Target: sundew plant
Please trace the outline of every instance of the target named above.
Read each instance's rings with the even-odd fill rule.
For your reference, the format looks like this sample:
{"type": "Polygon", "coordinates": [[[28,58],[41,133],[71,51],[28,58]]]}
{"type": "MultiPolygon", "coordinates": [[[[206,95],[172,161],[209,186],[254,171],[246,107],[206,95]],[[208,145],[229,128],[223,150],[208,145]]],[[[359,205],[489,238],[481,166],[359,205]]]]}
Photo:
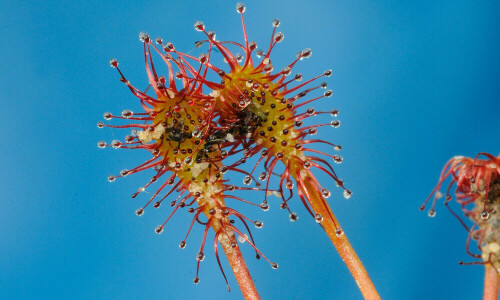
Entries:
{"type": "Polygon", "coordinates": [[[144,59],[150,86],[143,92],[132,85],[118,66],[118,60],[111,58],[110,65],[118,70],[121,80],[140,101],[144,112],[136,113],[126,109],[119,116],[109,112],[104,113],[104,120],[121,119],[133,122],[122,125],[109,125],[99,121],[98,127],[132,129],[131,134],[126,136],[124,141],[114,140],[109,144],[103,141],[98,142],[98,148],[146,149],[153,157],[138,166],[108,177],[109,182],[148,169],[154,169],[154,177],[131,196],[135,198],[156,182],[160,185],[146,203],[135,211],[141,217],[149,205],[159,209],[164,200],[170,201],[171,212],[164,222],[154,229],[159,234],[165,230],[167,223],[179,209],[192,214],[192,221],[185,238],[179,245],[183,250],[193,225],[198,222],[204,226],[203,238],[197,254],[197,272],[193,282],[199,284],[198,270],[205,257],[205,245],[209,229],[213,229],[215,233],[213,244],[215,256],[227,285],[227,279],[221,264],[218,249],[219,243],[226,255],[245,299],[258,299],[259,295],[240,251],[236,235],[255,249],[257,258],[263,257],[276,270],[279,264],[270,260],[257,248],[248,223],[260,229],[264,222],[250,218],[225,203],[236,200],[267,211],[271,205],[268,195],[274,195],[281,200],[280,208],[288,211],[290,221],[295,222],[299,217],[291,208],[294,191],[311,216],[327,234],[353,276],[364,297],[368,299],[379,299],[378,295],[364,267],[353,249],[327,201],[331,194],[328,188],[334,184],[343,190],[344,198],[349,199],[352,193],[338,176],[329,161],[339,164],[344,160],[339,154],[331,154],[315,149],[315,144],[327,144],[335,153],[342,149],[341,145],[314,137],[320,128],[326,126],[336,128],[340,126],[337,110],[317,111],[313,103],[331,97],[333,93],[321,79],[333,76],[331,68],[310,79],[304,79],[301,73],[292,74],[292,69],[298,62],[311,56],[313,51],[308,48],[299,51],[289,64],[278,70],[272,63],[272,51],[284,38],[284,34],[277,30],[280,24],[278,18],[272,21],[272,33],[267,48],[259,49],[257,43],[249,40],[243,14],[247,7],[242,3],[237,3],[236,12],[241,15],[244,43],[218,40],[214,30],[206,30],[203,22],[195,21],[194,29],[202,33],[204,39],[196,41],[195,46],[207,50],[197,57],[178,51],[172,42],[168,42],[159,37],[154,40],[145,32],[139,33],[139,39],[144,45],[144,59]],[[257,203],[235,196],[232,191],[251,190],[260,193],[263,200],[257,203]],[[163,75],[158,72],[153,61],[153,53],[167,66],[167,74],[163,75]],[[218,67],[212,58],[214,51],[221,53],[228,67],[218,67]],[[325,113],[335,118],[327,123],[316,124],[310,120],[325,113]],[[321,184],[314,175],[313,170],[323,172],[330,177],[331,182],[321,184]],[[243,173],[243,187],[228,179],[230,173],[243,173]],[[219,82],[208,79],[208,72],[220,77],[219,82]],[[253,165],[246,165],[248,158],[259,157],[253,165]],[[284,170],[276,174],[277,164],[283,164],[284,170]],[[174,192],[180,195],[172,201],[167,198],[174,192]],[[228,49],[232,46],[243,53],[235,53],[228,49]],[[239,221],[243,227],[237,228],[234,221],[239,221]]]}
{"type": "Polygon", "coordinates": [[[258,0],[242,3],[238,1],[4,1],[0,3],[0,99],[1,103],[0,182],[0,299],[412,299],[498,299],[500,276],[500,205],[499,71],[500,67],[500,1],[452,1],[286,1],[258,0]]]}

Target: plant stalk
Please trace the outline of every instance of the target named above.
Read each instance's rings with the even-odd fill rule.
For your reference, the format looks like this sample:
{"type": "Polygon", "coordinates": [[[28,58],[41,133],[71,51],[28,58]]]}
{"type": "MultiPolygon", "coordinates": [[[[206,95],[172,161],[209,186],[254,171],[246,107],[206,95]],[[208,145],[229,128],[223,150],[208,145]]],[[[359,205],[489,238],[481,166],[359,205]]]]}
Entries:
{"type": "Polygon", "coordinates": [[[489,263],[488,262],[485,266],[484,292],[483,297],[484,300],[496,300],[498,299],[500,278],[498,273],[496,269],[489,263]]]}
{"type": "MultiPolygon", "coordinates": [[[[222,247],[243,295],[244,299],[249,300],[260,300],[260,297],[241,252],[233,231],[228,228],[224,228],[224,233],[219,235],[219,242],[222,247]],[[231,247],[234,243],[237,247],[231,247]]],[[[217,233],[221,228],[220,223],[216,222],[212,226],[217,233]]]]}
{"type": "Polygon", "coordinates": [[[370,300],[381,299],[367,272],[361,261],[352,247],[334,214],[331,210],[328,204],[323,198],[319,191],[313,185],[314,180],[309,180],[309,178],[305,178],[304,183],[305,191],[315,212],[320,214],[323,218],[322,225],[340,256],[348,268],[360,290],[364,298],[370,300]],[[338,234],[337,230],[341,230],[338,234]]]}

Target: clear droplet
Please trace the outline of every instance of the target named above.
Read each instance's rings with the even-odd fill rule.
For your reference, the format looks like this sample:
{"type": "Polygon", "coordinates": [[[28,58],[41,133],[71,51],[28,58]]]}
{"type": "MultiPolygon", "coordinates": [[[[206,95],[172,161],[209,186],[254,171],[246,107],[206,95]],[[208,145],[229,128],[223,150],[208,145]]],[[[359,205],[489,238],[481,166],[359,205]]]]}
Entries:
{"type": "Polygon", "coordinates": [[[274,19],[272,23],[273,27],[279,27],[280,23],[279,19],[274,19]]]}
{"type": "Polygon", "coordinates": [[[432,218],[436,216],[436,212],[432,207],[430,210],[429,208],[428,215],[428,216],[432,218]]]}
{"type": "Polygon", "coordinates": [[[279,32],[275,34],[274,39],[275,42],[278,43],[282,41],[283,41],[284,37],[284,34],[281,32],[279,32]]]}
{"type": "Polygon", "coordinates": [[[323,218],[320,214],[316,214],[315,216],[315,220],[317,223],[321,223],[323,222],[323,218]]]}
{"type": "Polygon", "coordinates": [[[277,263],[272,262],[271,265],[271,266],[273,269],[277,269],[279,267],[277,263]]]}
{"type": "Polygon", "coordinates": [[[488,211],[484,210],[481,212],[481,219],[486,220],[488,219],[490,214],[489,213],[488,211]]]}
{"type": "Polygon", "coordinates": [[[118,64],[119,66],[119,61],[118,63],[117,59],[114,58],[109,61],[111,62],[109,62],[111,67],[116,68],[117,68],[118,64]]]}
{"type": "Polygon", "coordinates": [[[324,92],[324,96],[327,97],[331,97],[333,93],[333,91],[332,90],[328,90],[324,92]]]}
{"type": "Polygon", "coordinates": [[[194,283],[197,284],[201,281],[200,280],[199,277],[195,277],[193,280],[194,283]]]}
{"type": "Polygon", "coordinates": [[[149,43],[150,38],[148,34],[149,33],[144,32],[140,32],[139,36],[139,40],[142,42],[147,43],[149,43]]]}
{"type": "Polygon", "coordinates": [[[113,175],[109,175],[107,179],[109,182],[114,182],[116,179],[117,178],[113,175]]]}
{"type": "Polygon", "coordinates": [[[268,203],[267,202],[263,202],[260,206],[263,211],[268,211],[269,209],[270,208],[268,203]]]}
{"type": "Polygon", "coordinates": [[[334,128],[338,128],[340,126],[341,122],[338,120],[332,120],[330,123],[330,125],[334,128]]]}
{"type": "Polygon", "coordinates": [[[349,190],[344,190],[343,195],[345,199],[347,199],[351,198],[352,194],[353,193],[349,190]]]}
{"type": "Polygon", "coordinates": [[[213,40],[215,40],[216,36],[216,34],[214,30],[209,30],[207,33],[208,36],[213,40]]]}
{"type": "Polygon", "coordinates": [[[343,162],[343,160],[342,156],[338,155],[334,155],[336,156],[333,156],[333,159],[335,163],[339,164],[343,162]]]}
{"type": "Polygon", "coordinates": [[[204,29],[204,23],[201,21],[196,21],[194,24],[194,26],[195,30],[199,31],[203,31],[204,29]]]}
{"type": "Polygon", "coordinates": [[[122,113],[122,117],[126,118],[130,118],[133,114],[133,112],[129,110],[123,110],[122,113]]]}
{"type": "Polygon", "coordinates": [[[179,248],[184,249],[186,246],[186,242],[185,241],[181,241],[179,244],[179,248]]]}
{"type": "Polygon", "coordinates": [[[332,74],[332,70],[326,70],[324,73],[324,74],[326,77],[330,77],[332,74]]]}
{"type": "Polygon", "coordinates": [[[98,148],[102,149],[106,147],[106,142],[104,141],[99,141],[97,144],[98,148]]]}
{"type": "Polygon", "coordinates": [[[339,151],[343,148],[339,145],[335,145],[337,146],[334,146],[334,150],[337,151],[339,151]]]}
{"type": "Polygon", "coordinates": [[[158,225],[155,229],[155,231],[157,234],[161,234],[163,231],[163,227],[162,225],[158,225]]]}
{"type": "Polygon", "coordinates": [[[142,208],[138,208],[135,212],[137,216],[142,216],[144,213],[144,209],[142,208]]]}
{"type": "Polygon", "coordinates": [[[312,50],[309,48],[305,48],[307,49],[302,50],[301,56],[304,58],[308,58],[311,57],[312,53],[312,50]]]}
{"type": "Polygon", "coordinates": [[[323,197],[326,199],[330,197],[331,195],[330,191],[327,189],[323,189],[322,192],[323,197]]]}
{"type": "Polygon", "coordinates": [[[289,214],[289,218],[291,222],[294,222],[298,220],[299,219],[298,215],[294,212],[292,212],[289,214]]]}
{"type": "Polygon", "coordinates": [[[203,252],[199,252],[196,256],[196,259],[201,262],[202,261],[204,260],[205,256],[203,252]]]}
{"type": "Polygon", "coordinates": [[[245,7],[244,3],[240,2],[236,4],[236,11],[239,13],[244,13],[246,9],[246,5],[245,7]]]}
{"type": "Polygon", "coordinates": [[[343,230],[340,228],[336,228],[335,233],[337,237],[339,237],[343,235],[343,230]]]}
{"type": "Polygon", "coordinates": [[[118,140],[113,140],[111,144],[112,148],[117,149],[118,147],[119,149],[122,144],[119,140],[118,140]]]}
{"type": "Polygon", "coordinates": [[[249,185],[252,181],[252,178],[250,176],[246,176],[243,180],[243,182],[245,185],[249,185]]]}
{"type": "Polygon", "coordinates": [[[257,228],[262,228],[263,226],[263,222],[259,220],[257,220],[254,222],[254,226],[257,228]]]}
{"type": "Polygon", "coordinates": [[[113,116],[112,115],[111,113],[107,112],[106,111],[103,115],[103,118],[106,120],[111,120],[113,116]]]}
{"type": "Polygon", "coordinates": [[[267,174],[266,172],[262,172],[259,176],[259,180],[263,181],[267,179],[267,174]]]}
{"type": "Polygon", "coordinates": [[[286,184],[285,184],[287,189],[292,189],[294,187],[294,183],[290,180],[287,180],[286,184]]]}

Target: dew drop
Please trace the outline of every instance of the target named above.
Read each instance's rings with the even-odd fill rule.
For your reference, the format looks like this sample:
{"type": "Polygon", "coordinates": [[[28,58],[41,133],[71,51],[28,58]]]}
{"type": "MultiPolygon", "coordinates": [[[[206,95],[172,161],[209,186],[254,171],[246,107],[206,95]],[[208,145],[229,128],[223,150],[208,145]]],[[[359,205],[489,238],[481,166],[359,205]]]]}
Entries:
{"type": "Polygon", "coordinates": [[[179,244],[179,248],[184,249],[186,246],[186,242],[185,241],[181,241],[179,244]]]}
{"type": "Polygon", "coordinates": [[[326,89],[328,85],[326,82],[322,82],[321,84],[321,88],[326,89]]]}
{"type": "Polygon", "coordinates": [[[155,229],[155,231],[157,234],[161,234],[163,231],[163,227],[162,225],[158,225],[155,229]]]}
{"type": "Polygon", "coordinates": [[[309,48],[305,48],[307,49],[302,50],[301,55],[303,58],[307,58],[311,57],[312,53],[312,50],[309,48]]]}
{"type": "Polygon", "coordinates": [[[246,5],[245,7],[244,3],[240,2],[236,4],[236,11],[239,13],[244,13],[246,9],[246,5]]]}
{"type": "Polygon", "coordinates": [[[144,213],[144,209],[142,208],[138,208],[135,212],[137,216],[142,216],[144,213]]]}
{"type": "Polygon", "coordinates": [[[284,67],[281,71],[282,74],[286,76],[289,76],[291,73],[291,68],[287,66],[288,67],[284,67]]]}
{"type": "Polygon", "coordinates": [[[287,180],[286,184],[285,185],[287,189],[292,189],[294,187],[294,183],[290,180],[287,180]]]}
{"type": "Polygon", "coordinates": [[[321,223],[323,222],[323,218],[320,214],[316,214],[315,216],[315,220],[317,223],[321,223]]]}
{"type": "Polygon", "coordinates": [[[273,27],[279,27],[280,23],[279,19],[274,19],[272,23],[273,27]]]}
{"type": "Polygon", "coordinates": [[[117,149],[118,147],[119,149],[122,144],[119,140],[118,140],[113,140],[111,144],[112,148],[117,149]]]}
{"type": "Polygon", "coordinates": [[[266,55],[265,54],[263,51],[259,49],[259,50],[256,51],[256,56],[259,58],[261,58],[266,55]]]}
{"type": "Polygon", "coordinates": [[[338,120],[332,120],[330,123],[330,125],[334,128],[338,128],[340,126],[341,122],[338,120]]]}
{"type": "Polygon", "coordinates": [[[196,41],[195,43],[195,47],[198,48],[199,48],[203,45],[203,41],[196,41]]]}
{"type": "Polygon", "coordinates": [[[294,212],[291,212],[289,215],[289,219],[291,222],[295,222],[299,219],[298,215],[294,212]]]}
{"type": "Polygon", "coordinates": [[[113,118],[111,117],[113,117],[111,113],[107,112],[106,111],[103,115],[103,117],[105,120],[109,120],[113,118]]]}
{"type": "Polygon", "coordinates": [[[194,284],[198,284],[200,282],[199,277],[195,277],[193,280],[194,284]]]}
{"type": "Polygon", "coordinates": [[[335,145],[334,148],[335,151],[339,151],[343,148],[339,145],[335,145]]]}
{"type": "Polygon", "coordinates": [[[249,43],[249,49],[250,51],[254,51],[257,47],[257,43],[254,41],[253,41],[249,43]]]}
{"type": "Polygon", "coordinates": [[[122,117],[126,118],[130,118],[133,114],[133,112],[129,110],[123,110],[122,113],[122,117]]]}
{"type": "Polygon", "coordinates": [[[328,90],[324,92],[324,96],[327,97],[331,97],[333,93],[333,91],[332,90],[328,90]]]}
{"type": "Polygon", "coordinates": [[[120,175],[123,177],[127,176],[129,174],[129,170],[125,169],[124,169],[120,171],[120,175]]]}
{"type": "Polygon", "coordinates": [[[263,211],[268,211],[269,209],[270,208],[268,203],[266,202],[262,202],[262,204],[260,206],[263,211]]]}
{"type": "Polygon", "coordinates": [[[310,169],[312,164],[311,163],[309,160],[307,160],[303,163],[303,167],[306,169],[310,169]]]}
{"type": "Polygon", "coordinates": [[[343,230],[340,228],[336,228],[335,233],[337,237],[339,237],[343,235],[343,230]]]}
{"type": "Polygon", "coordinates": [[[428,216],[432,218],[436,216],[436,212],[432,207],[430,210],[429,208],[428,215],[428,216]]]}
{"type": "Polygon", "coordinates": [[[114,59],[111,59],[109,63],[110,63],[110,66],[114,68],[117,68],[119,63],[118,63],[117,59],[113,58],[114,59]]]}
{"type": "Polygon", "coordinates": [[[203,31],[204,29],[204,23],[200,21],[196,21],[194,24],[194,26],[195,30],[199,31],[203,31]]]}
{"type": "Polygon", "coordinates": [[[489,218],[489,212],[485,210],[484,209],[481,213],[481,219],[486,220],[489,218]]]}
{"type": "Polygon", "coordinates": [[[204,260],[205,256],[203,252],[199,252],[196,256],[196,259],[201,262],[202,261],[204,260]]]}
{"type": "Polygon", "coordinates": [[[343,160],[342,156],[338,155],[334,155],[336,156],[333,156],[333,159],[335,163],[339,164],[343,162],[343,160]]]}
{"type": "Polygon", "coordinates": [[[451,201],[452,198],[451,195],[446,195],[445,198],[446,201],[451,201]]]}
{"type": "Polygon", "coordinates": [[[207,33],[207,34],[213,41],[214,39],[215,41],[216,35],[215,31],[211,30],[210,29],[207,33]]]}
{"type": "Polygon", "coordinates": [[[160,37],[158,37],[155,39],[156,43],[161,45],[163,42],[162,38],[160,37]]]}
{"type": "Polygon", "coordinates": [[[278,269],[278,267],[279,267],[277,263],[272,262],[271,265],[272,268],[274,269],[278,269]]]}
{"type": "Polygon", "coordinates": [[[323,189],[322,192],[323,197],[326,199],[330,197],[331,195],[330,191],[327,189],[323,189]]]}
{"type": "Polygon", "coordinates": [[[274,39],[275,42],[278,43],[282,41],[283,41],[284,37],[284,34],[281,32],[279,32],[275,34],[274,39]]]}
{"type": "Polygon", "coordinates": [[[312,108],[308,108],[306,112],[307,114],[311,116],[312,115],[315,113],[315,109],[311,107],[312,108]]]}
{"type": "Polygon", "coordinates": [[[267,179],[267,174],[266,172],[262,172],[259,176],[259,180],[264,181],[267,179]]]}
{"type": "Polygon", "coordinates": [[[208,60],[208,56],[204,53],[202,53],[198,58],[201,64],[205,64],[208,60]]]}
{"type": "Polygon", "coordinates": [[[140,32],[139,37],[139,39],[140,41],[145,43],[149,43],[150,39],[149,35],[147,34],[149,33],[144,32],[140,32]]]}
{"type": "Polygon", "coordinates": [[[107,179],[109,182],[114,182],[116,179],[117,178],[113,175],[109,175],[107,179]]]}
{"type": "Polygon", "coordinates": [[[345,199],[347,199],[351,198],[352,194],[353,193],[349,190],[344,190],[343,195],[345,199]]]}
{"type": "Polygon", "coordinates": [[[250,176],[246,176],[243,180],[243,182],[245,185],[249,185],[252,181],[252,178],[250,176]]]}
{"type": "Polygon", "coordinates": [[[328,69],[330,70],[326,70],[324,73],[324,74],[326,77],[330,77],[332,74],[332,70],[328,69]]]}
{"type": "Polygon", "coordinates": [[[263,222],[258,220],[257,220],[254,222],[254,226],[257,228],[262,228],[263,226],[263,222]]]}
{"type": "Polygon", "coordinates": [[[106,142],[104,141],[99,141],[97,144],[98,148],[102,149],[106,147],[106,142]]]}
{"type": "Polygon", "coordinates": [[[331,110],[330,114],[332,115],[330,116],[337,117],[338,115],[338,110],[334,109],[332,110],[331,110]]]}

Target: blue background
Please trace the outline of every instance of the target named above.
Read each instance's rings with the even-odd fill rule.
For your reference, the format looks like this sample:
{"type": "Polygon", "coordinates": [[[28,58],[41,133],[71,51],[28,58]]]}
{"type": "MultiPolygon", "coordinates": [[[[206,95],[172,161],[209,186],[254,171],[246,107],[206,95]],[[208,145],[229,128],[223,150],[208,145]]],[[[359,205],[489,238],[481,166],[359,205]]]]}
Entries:
{"type": "MultiPolygon", "coordinates": [[[[178,49],[188,53],[202,36],[192,28],[197,19],[216,31],[218,39],[242,41],[241,24],[232,2],[144,1],[140,3],[87,1],[10,1],[0,3],[0,97],[1,101],[0,186],[2,192],[0,215],[0,299],[239,299],[241,294],[226,261],[222,258],[233,292],[227,293],[209,242],[201,269],[199,286],[192,283],[196,268],[195,256],[201,237],[201,226],[196,227],[185,250],[178,249],[190,220],[184,211],[172,219],[161,236],[152,231],[168,214],[171,208],[149,209],[141,219],[133,214],[149,197],[130,198],[131,194],[148,180],[152,173],[134,175],[109,184],[105,177],[145,161],[146,152],[96,148],[96,141],[123,138],[127,131],[95,128],[104,111],[118,113],[127,108],[138,111],[137,101],[119,80],[118,74],[107,65],[110,58],[117,57],[129,80],[142,90],[147,84],[138,32],[145,31],[173,42],[178,49]]],[[[347,201],[326,177],[317,171],[318,178],[334,192],[329,202],[384,299],[476,299],[481,298],[483,267],[457,265],[458,260],[471,260],[464,251],[467,234],[441,203],[437,207],[437,216],[433,220],[417,209],[433,188],[444,163],[455,154],[472,156],[481,151],[498,155],[500,148],[499,128],[500,6],[497,1],[420,1],[414,4],[401,1],[254,1],[247,3],[246,20],[250,38],[266,49],[274,18],[280,18],[285,39],[273,52],[273,62],[278,70],[294,58],[296,52],[310,46],[314,55],[298,64],[297,69],[307,79],[331,67],[335,74],[328,81],[335,95],[314,105],[318,109],[340,109],[341,128],[321,128],[319,136],[343,145],[344,163],[335,168],[355,194],[347,201]]],[[[321,229],[295,198],[294,207],[301,217],[295,224],[274,204],[267,213],[247,206],[242,208],[247,216],[264,220],[263,229],[253,231],[261,250],[281,266],[273,271],[266,262],[255,260],[249,247],[242,247],[262,299],[361,299],[351,276],[321,229]]],[[[262,194],[250,193],[244,197],[258,203],[262,194]]],[[[322,116],[316,122],[329,121],[330,117],[322,116]]]]}

